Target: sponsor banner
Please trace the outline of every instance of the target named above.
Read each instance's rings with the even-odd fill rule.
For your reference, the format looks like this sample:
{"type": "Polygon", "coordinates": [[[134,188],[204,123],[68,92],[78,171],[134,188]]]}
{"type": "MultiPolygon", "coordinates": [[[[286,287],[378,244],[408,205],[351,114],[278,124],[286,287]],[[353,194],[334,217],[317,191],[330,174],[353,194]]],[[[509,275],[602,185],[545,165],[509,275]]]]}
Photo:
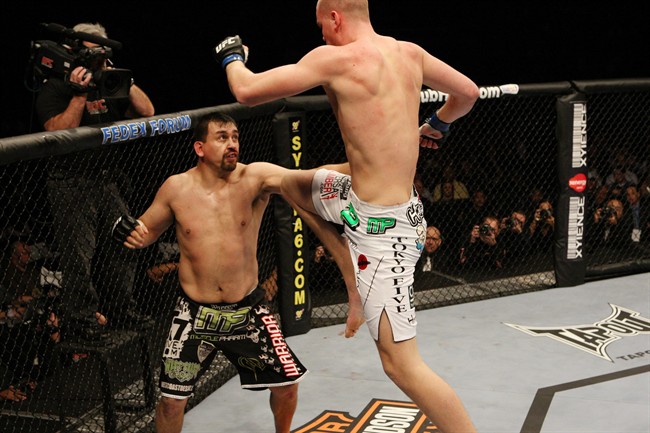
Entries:
{"type": "Polygon", "coordinates": [[[556,109],[558,118],[557,125],[558,153],[557,163],[560,192],[558,199],[555,231],[554,254],[556,281],[558,287],[565,287],[583,284],[586,271],[586,263],[584,259],[584,239],[586,200],[585,193],[587,182],[588,167],[587,162],[587,106],[582,94],[571,94],[557,99],[556,109]]]}
{"type": "Polygon", "coordinates": [[[333,411],[325,411],[313,420],[292,431],[292,433],[440,433],[439,429],[428,420],[420,411],[414,403],[381,399],[373,399],[355,419],[348,413],[333,411]]]}
{"type": "MultiPolygon", "coordinates": [[[[277,195],[274,209],[277,230],[278,248],[278,272],[279,306],[283,332],[285,336],[302,334],[310,331],[310,298],[308,290],[307,281],[309,267],[309,254],[307,238],[307,227],[294,209],[277,195]]],[[[302,169],[302,159],[304,144],[304,113],[281,113],[276,115],[274,121],[276,150],[278,157],[279,165],[294,170],[302,169]]]]}

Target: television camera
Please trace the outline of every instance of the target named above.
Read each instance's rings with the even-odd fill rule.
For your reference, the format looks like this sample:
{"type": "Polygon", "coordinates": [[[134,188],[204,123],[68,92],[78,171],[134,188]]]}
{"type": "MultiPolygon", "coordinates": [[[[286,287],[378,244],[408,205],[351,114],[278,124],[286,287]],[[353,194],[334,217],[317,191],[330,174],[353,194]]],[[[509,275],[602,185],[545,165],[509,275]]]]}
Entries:
{"type": "MultiPolygon", "coordinates": [[[[67,81],[70,72],[79,66],[83,66],[93,75],[88,90],[96,89],[101,97],[108,99],[128,98],[133,72],[127,69],[111,68],[105,67],[107,61],[112,57],[113,51],[123,47],[120,42],[83,32],[76,32],[61,25],[53,23],[47,24],[42,22],[41,26],[50,32],[58,34],[60,37],[58,42],[50,40],[40,40],[32,41],[32,48],[30,63],[35,79],[42,81],[53,76],[62,78],[67,81]],[[94,47],[89,47],[82,43],[86,41],[98,45],[94,47]]],[[[77,92],[82,90],[69,83],[77,92]]]]}

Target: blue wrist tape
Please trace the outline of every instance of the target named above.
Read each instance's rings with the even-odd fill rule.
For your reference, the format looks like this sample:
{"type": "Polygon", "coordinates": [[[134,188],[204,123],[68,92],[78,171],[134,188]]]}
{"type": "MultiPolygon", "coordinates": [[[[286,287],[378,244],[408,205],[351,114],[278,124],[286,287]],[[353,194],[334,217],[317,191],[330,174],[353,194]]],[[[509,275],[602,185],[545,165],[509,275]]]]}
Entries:
{"type": "Polygon", "coordinates": [[[239,54],[235,53],[227,56],[223,59],[222,63],[222,67],[225,69],[226,66],[230,63],[234,61],[239,61],[244,62],[244,61],[243,57],[239,54]]]}
{"type": "Polygon", "coordinates": [[[450,127],[450,123],[445,123],[447,122],[442,121],[437,117],[437,113],[434,113],[427,121],[428,124],[433,128],[441,132],[445,132],[449,131],[450,127]]]}

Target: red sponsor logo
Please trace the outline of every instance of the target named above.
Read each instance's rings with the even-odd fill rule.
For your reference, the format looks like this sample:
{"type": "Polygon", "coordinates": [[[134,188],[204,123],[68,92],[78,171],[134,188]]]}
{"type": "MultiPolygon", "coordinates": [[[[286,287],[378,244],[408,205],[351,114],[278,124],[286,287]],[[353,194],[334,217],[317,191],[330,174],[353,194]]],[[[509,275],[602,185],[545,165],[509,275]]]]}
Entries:
{"type": "Polygon", "coordinates": [[[584,173],[579,173],[573,177],[569,179],[569,187],[576,191],[577,192],[581,193],[582,192],[586,189],[587,183],[587,179],[584,173]]]}
{"type": "Polygon", "coordinates": [[[361,270],[365,270],[370,263],[365,255],[361,254],[360,254],[358,258],[358,268],[361,270]]]}

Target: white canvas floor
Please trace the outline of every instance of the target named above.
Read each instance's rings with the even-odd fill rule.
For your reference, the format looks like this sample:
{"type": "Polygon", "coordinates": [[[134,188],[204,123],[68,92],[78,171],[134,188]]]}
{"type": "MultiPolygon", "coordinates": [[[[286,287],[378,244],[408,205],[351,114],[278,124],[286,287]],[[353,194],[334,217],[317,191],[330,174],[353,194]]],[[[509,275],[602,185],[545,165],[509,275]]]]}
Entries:
{"type": "MultiPolygon", "coordinates": [[[[418,342],[423,356],[431,368],[451,384],[463,401],[480,433],[650,433],[650,273],[599,281],[570,288],[560,288],[422,311],[418,311],[418,342]],[[566,338],[552,338],[545,334],[535,336],[511,325],[546,329],[538,332],[553,332],[566,338]],[[615,306],[621,307],[617,317],[612,317],[615,306]]],[[[329,432],[346,433],[370,431],[359,418],[373,418],[368,406],[381,404],[382,400],[404,402],[410,401],[383,373],[375,347],[365,326],[353,340],[342,337],[343,325],[313,329],[307,334],[287,338],[288,343],[310,372],[300,384],[298,407],[292,427],[294,433],[329,432]],[[321,417],[336,422],[328,427],[314,421],[321,417]]],[[[268,404],[268,392],[243,391],[236,376],[186,414],[183,433],[229,432],[248,433],[274,433],[273,420],[268,404]]],[[[416,433],[435,432],[434,427],[417,426],[417,416],[411,427],[399,431],[416,433]]]]}

